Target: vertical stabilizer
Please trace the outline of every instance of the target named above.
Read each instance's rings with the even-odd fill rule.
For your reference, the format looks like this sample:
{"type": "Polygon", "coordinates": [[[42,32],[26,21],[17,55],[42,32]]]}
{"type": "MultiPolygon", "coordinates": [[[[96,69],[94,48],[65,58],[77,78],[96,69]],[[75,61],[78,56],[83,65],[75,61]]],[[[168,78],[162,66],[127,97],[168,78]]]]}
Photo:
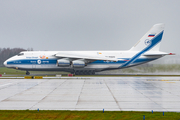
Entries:
{"type": "Polygon", "coordinates": [[[161,23],[159,24],[155,24],[142,38],[129,50],[134,51],[141,51],[147,48],[147,47],[149,48],[148,51],[159,51],[160,44],[163,34],[165,24],[161,23]]]}

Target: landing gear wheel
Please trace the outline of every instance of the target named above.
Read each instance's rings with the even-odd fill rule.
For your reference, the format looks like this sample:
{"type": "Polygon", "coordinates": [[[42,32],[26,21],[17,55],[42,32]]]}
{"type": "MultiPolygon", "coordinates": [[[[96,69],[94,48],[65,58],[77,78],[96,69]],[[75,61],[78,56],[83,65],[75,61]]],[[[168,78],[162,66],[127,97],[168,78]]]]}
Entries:
{"type": "Polygon", "coordinates": [[[79,75],[79,71],[77,70],[75,71],[74,72],[75,75],[79,75]]]}
{"type": "Polygon", "coordinates": [[[26,71],[26,75],[30,75],[30,72],[26,71]]]}
{"type": "Polygon", "coordinates": [[[95,71],[93,69],[92,74],[93,75],[95,75],[95,71]]]}
{"type": "Polygon", "coordinates": [[[76,70],[75,73],[75,75],[94,75],[95,73],[95,71],[93,70],[88,70],[90,71],[86,70],[82,71],[84,70],[76,70]]]}

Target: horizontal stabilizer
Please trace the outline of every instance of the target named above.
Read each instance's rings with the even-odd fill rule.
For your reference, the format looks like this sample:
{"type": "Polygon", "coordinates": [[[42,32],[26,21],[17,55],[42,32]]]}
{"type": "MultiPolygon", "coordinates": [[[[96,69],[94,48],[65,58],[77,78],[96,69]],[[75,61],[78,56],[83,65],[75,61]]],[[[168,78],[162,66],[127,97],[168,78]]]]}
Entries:
{"type": "Polygon", "coordinates": [[[145,56],[159,56],[172,55],[176,55],[173,53],[166,53],[162,52],[159,52],[155,53],[146,53],[142,55],[145,56]]]}

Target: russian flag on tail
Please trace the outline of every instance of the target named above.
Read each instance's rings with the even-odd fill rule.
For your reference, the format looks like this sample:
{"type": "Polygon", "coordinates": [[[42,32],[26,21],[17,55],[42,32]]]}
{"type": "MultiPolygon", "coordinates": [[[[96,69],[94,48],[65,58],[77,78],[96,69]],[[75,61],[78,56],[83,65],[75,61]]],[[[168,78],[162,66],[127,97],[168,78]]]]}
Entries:
{"type": "Polygon", "coordinates": [[[147,36],[149,37],[154,37],[155,35],[156,34],[152,33],[147,36]]]}

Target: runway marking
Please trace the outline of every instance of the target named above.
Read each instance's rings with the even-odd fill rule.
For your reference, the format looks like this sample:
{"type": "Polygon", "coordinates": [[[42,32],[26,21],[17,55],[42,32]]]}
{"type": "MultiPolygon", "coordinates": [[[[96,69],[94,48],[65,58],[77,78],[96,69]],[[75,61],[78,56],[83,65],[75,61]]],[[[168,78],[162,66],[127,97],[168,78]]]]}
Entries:
{"type": "Polygon", "coordinates": [[[0,86],[1,87],[13,84],[14,83],[9,83],[1,85],[0,86]]]}
{"type": "Polygon", "coordinates": [[[119,104],[117,100],[108,86],[105,80],[103,80],[105,84],[109,90],[115,101],[120,110],[121,111],[123,110],[121,109],[119,104]]]}
{"type": "MultiPolygon", "coordinates": [[[[51,91],[40,100],[37,102],[30,108],[28,109],[31,109],[39,103],[41,103],[39,102],[43,100],[55,90],[64,83],[67,81],[65,80],[61,83],[51,91]]],[[[48,80],[45,82],[50,82],[48,80]]],[[[43,83],[44,83],[44,82],[43,81],[43,83]]]]}
{"type": "MultiPolygon", "coordinates": [[[[42,82],[38,83],[37,84],[26,89],[20,92],[8,97],[1,101],[1,102],[6,101],[10,98],[19,94],[21,94],[21,93],[31,89],[36,86],[40,84],[42,82]]],[[[23,83],[25,81],[21,81],[19,82],[18,82],[15,84],[12,85],[17,85],[23,83]]]]}
{"type": "Polygon", "coordinates": [[[78,105],[81,94],[84,87],[85,81],[86,80],[84,80],[80,93],[78,97],[76,105],[78,105]]]}
{"type": "Polygon", "coordinates": [[[7,84],[0,85],[1,88],[0,89],[3,89],[13,85],[15,85],[21,82],[16,81],[18,80],[12,82],[10,79],[9,81],[11,81],[11,83],[7,83],[7,84]]]}

